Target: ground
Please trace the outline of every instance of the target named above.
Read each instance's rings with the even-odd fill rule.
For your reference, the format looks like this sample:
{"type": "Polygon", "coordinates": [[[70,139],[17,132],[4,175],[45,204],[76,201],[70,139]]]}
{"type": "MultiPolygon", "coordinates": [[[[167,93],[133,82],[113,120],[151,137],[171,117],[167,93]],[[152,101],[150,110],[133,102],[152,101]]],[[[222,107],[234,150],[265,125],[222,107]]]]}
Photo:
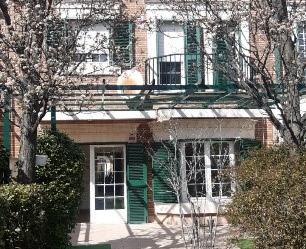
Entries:
{"type": "MultiPolygon", "coordinates": [[[[168,249],[185,249],[181,234],[181,230],[179,226],[166,226],[161,224],[155,223],[136,225],[104,225],[84,223],[79,223],[76,227],[75,231],[72,235],[72,245],[81,245],[105,243],[111,244],[113,249],[153,249],[157,248],[168,249]]],[[[219,226],[217,232],[215,248],[216,249],[234,248],[228,244],[231,238],[228,226],[219,226]]]]}

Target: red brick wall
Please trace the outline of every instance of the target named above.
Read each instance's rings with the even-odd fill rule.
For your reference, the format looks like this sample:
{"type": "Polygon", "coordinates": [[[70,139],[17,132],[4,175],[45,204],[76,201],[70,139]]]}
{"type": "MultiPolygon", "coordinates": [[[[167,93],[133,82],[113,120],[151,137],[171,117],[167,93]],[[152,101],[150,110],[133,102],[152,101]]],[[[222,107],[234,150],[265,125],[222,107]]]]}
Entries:
{"type": "Polygon", "coordinates": [[[147,155],[147,184],[148,188],[147,192],[148,202],[148,222],[154,222],[155,218],[155,213],[153,195],[153,178],[152,163],[152,159],[149,151],[151,150],[153,142],[154,144],[153,134],[148,123],[141,123],[137,128],[137,141],[144,144],[148,152],[147,155]]]}
{"type": "Polygon", "coordinates": [[[270,120],[266,118],[261,118],[263,119],[258,119],[256,124],[255,127],[255,138],[260,141],[262,142],[263,146],[267,146],[268,147],[272,146],[274,142],[273,131],[273,125],[270,120]]]}

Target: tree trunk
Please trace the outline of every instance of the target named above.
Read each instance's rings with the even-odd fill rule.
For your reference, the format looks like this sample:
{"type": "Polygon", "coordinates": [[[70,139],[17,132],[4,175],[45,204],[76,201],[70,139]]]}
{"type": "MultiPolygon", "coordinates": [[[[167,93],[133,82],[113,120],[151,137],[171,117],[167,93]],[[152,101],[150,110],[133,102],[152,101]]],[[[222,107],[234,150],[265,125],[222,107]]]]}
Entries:
{"type": "MultiPolygon", "coordinates": [[[[298,60],[298,55],[296,49],[295,41],[293,40],[291,30],[287,30],[280,33],[277,41],[279,43],[278,48],[282,55],[282,59],[284,74],[282,78],[283,82],[282,82],[284,90],[284,96],[282,105],[283,107],[284,116],[282,117],[284,130],[283,129],[282,134],[285,144],[289,145],[293,145],[295,147],[300,147],[303,141],[303,128],[301,125],[300,101],[300,95],[298,87],[299,80],[297,66],[294,62],[298,60]]],[[[286,26],[289,22],[287,1],[281,0],[274,0],[273,2],[276,13],[274,17],[277,23],[282,24],[286,26]]]]}
{"type": "Polygon", "coordinates": [[[23,112],[22,117],[21,133],[20,142],[20,147],[18,161],[17,163],[18,167],[18,182],[27,184],[33,182],[33,168],[35,164],[36,154],[37,129],[33,128],[35,124],[35,114],[31,111],[27,110],[23,112]]]}

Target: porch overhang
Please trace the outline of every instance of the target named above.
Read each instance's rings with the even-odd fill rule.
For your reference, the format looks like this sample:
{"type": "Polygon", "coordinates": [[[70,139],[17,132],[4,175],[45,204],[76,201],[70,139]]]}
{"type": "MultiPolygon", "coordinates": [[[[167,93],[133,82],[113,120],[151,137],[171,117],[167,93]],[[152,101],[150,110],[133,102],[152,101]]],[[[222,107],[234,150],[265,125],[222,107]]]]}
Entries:
{"type": "MultiPolygon", "coordinates": [[[[107,111],[102,110],[100,111],[87,111],[76,113],[70,112],[66,112],[58,111],[56,115],[56,121],[75,121],[106,120],[153,120],[162,121],[166,119],[202,118],[247,118],[265,118],[267,117],[266,113],[262,110],[258,109],[159,109],[157,110],[129,111],[124,111],[119,110],[107,111]]],[[[46,114],[42,122],[47,122],[51,121],[51,114],[50,112],[46,114]]]]}

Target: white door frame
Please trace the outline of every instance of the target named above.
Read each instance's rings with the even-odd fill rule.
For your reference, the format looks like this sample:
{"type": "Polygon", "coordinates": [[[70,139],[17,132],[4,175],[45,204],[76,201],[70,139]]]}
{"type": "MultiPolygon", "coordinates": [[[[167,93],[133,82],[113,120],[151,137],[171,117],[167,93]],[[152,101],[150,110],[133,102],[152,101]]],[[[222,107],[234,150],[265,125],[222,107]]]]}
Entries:
{"type": "Polygon", "coordinates": [[[123,224],[127,223],[127,184],[126,180],[127,176],[126,161],[126,146],[121,144],[111,145],[90,145],[90,223],[111,224],[123,224]],[[123,149],[124,169],[124,201],[125,209],[95,210],[95,163],[94,152],[95,148],[102,148],[104,147],[120,147],[123,149]]]}

